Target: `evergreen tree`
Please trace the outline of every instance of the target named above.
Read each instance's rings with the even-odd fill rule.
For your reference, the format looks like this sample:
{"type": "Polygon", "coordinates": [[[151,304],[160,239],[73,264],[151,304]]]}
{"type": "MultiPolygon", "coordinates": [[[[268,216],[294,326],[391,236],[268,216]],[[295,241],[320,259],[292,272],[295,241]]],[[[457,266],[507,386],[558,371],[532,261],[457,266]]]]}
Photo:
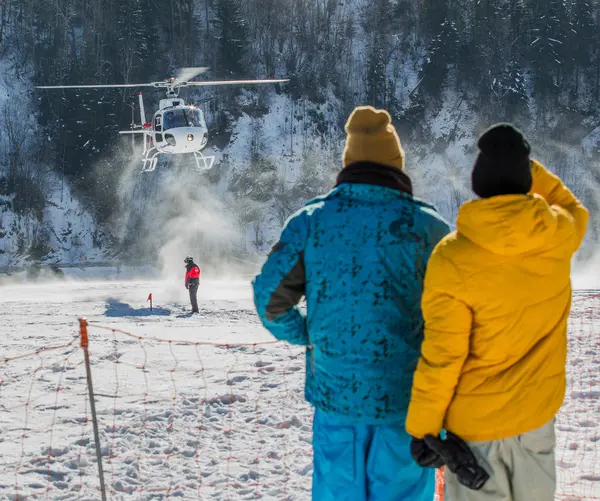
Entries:
{"type": "Polygon", "coordinates": [[[241,0],[218,0],[216,9],[215,30],[217,42],[217,72],[219,76],[231,78],[242,78],[247,76],[246,62],[245,58],[248,47],[248,26],[243,13],[241,0]]]}
{"type": "Polygon", "coordinates": [[[571,17],[573,29],[571,33],[569,46],[574,64],[574,96],[578,97],[581,77],[584,69],[589,68],[593,53],[597,52],[598,30],[594,21],[594,8],[589,0],[574,0],[574,3],[571,17]]]}
{"type": "Polygon", "coordinates": [[[367,59],[366,90],[367,102],[372,105],[378,107],[386,107],[386,61],[382,36],[374,38],[369,45],[367,59]]]}
{"type": "Polygon", "coordinates": [[[536,92],[543,102],[551,98],[557,98],[560,92],[561,78],[566,60],[569,23],[565,5],[562,0],[535,0],[538,17],[536,27],[532,31],[533,40],[530,45],[530,53],[529,58],[533,71],[533,80],[536,92]]]}
{"type": "Polygon", "coordinates": [[[449,20],[450,16],[450,0],[423,0],[422,5],[422,22],[423,34],[429,39],[435,39],[439,34],[443,24],[449,20]]]}
{"type": "Polygon", "coordinates": [[[449,66],[456,63],[459,45],[459,36],[455,24],[446,20],[441,26],[439,34],[433,40],[429,48],[428,53],[420,73],[421,82],[421,87],[426,94],[431,97],[439,98],[443,89],[448,76],[449,66]]]}
{"type": "Polygon", "coordinates": [[[493,93],[498,99],[507,120],[512,120],[519,116],[527,107],[529,101],[523,69],[518,62],[513,60],[508,63],[506,67],[493,82],[493,93]]]}
{"type": "Polygon", "coordinates": [[[111,48],[112,55],[111,59],[116,62],[116,71],[112,72],[117,81],[130,82],[136,79],[142,64],[153,64],[147,60],[147,49],[144,37],[145,33],[144,24],[143,6],[141,0],[129,0],[125,2],[118,2],[115,7],[115,13],[113,33],[111,48]]]}
{"type": "Polygon", "coordinates": [[[394,99],[395,88],[388,77],[388,67],[393,49],[391,41],[391,34],[395,32],[397,24],[394,17],[398,13],[397,6],[388,0],[376,0],[367,8],[365,30],[370,34],[370,38],[367,49],[366,79],[365,86],[367,101],[376,106],[389,107],[390,101],[394,99]]]}
{"type": "Polygon", "coordinates": [[[509,52],[513,61],[516,60],[522,61],[526,56],[526,49],[528,41],[528,26],[529,24],[527,16],[528,12],[526,7],[525,0],[508,0],[509,4],[507,8],[509,13],[508,18],[509,29],[508,30],[508,39],[504,42],[509,44],[509,52]]]}
{"type": "Polygon", "coordinates": [[[596,27],[592,45],[592,54],[593,52],[590,68],[592,74],[593,86],[593,95],[597,105],[600,100],[600,5],[597,5],[596,10],[596,27]]]}

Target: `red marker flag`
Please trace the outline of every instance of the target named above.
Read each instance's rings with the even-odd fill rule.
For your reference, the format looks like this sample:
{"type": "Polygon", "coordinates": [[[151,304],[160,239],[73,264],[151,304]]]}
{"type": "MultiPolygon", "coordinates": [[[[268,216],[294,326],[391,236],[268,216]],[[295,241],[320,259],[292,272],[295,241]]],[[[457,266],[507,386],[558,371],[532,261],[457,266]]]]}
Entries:
{"type": "Polygon", "coordinates": [[[150,309],[152,312],[152,294],[151,292],[148,296],[147,301],[150,301],[150,309]]]}

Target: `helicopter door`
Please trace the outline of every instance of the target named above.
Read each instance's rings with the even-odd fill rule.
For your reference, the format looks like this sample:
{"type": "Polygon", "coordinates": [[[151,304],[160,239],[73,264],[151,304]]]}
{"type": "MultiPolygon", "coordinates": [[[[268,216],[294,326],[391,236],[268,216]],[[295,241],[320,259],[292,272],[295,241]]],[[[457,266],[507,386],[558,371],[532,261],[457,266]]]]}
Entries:
{"type": "Polygon", "coordinates": [[[162,127],[162,115],[158,115],[155,117],[155,121],[154,126],[156,142],[159,143],[163,142],[162,127]]]}

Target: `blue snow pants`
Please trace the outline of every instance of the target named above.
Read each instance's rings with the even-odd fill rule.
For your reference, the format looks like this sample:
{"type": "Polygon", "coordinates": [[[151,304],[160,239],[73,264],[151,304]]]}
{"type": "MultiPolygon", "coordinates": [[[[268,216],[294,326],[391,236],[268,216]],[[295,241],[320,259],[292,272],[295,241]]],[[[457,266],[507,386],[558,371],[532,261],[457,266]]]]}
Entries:
{"type": "Polygon", "coordinates": [[[347,425],[317,409],[314,416],[313,432],[314,466],[312,494],[313,501],[430,501],[434,500],[435,482],[435,470],[422,468],[415,463],[410,454],[410,437],[404,429],[403,423],[397,426],[383,425],[347,425]]]}

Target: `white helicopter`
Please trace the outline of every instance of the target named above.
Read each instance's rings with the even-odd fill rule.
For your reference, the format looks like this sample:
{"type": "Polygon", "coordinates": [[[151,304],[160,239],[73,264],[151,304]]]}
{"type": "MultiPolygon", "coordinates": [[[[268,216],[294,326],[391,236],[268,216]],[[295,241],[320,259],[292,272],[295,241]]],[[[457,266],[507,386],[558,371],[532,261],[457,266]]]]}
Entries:
{"type": "Polygon", "coordinates": [[[153,171],[156,167],[158,154],[176,154],[193,153],[198,171],[203,171],[212,168],[214,161],[214,156],[205,156],[202,152],[208,141],[208,131],[202,110],[192,105],[186,105],[183,99],[179,98],[179,91],[180,87],[196,86],[237,85],[289,82],[289,79],[202,81],[189,81],[209,69],[204,67],[182,68],[178,76],[160,82],[125,84],[71,85],[41,86],[36,87],[43,89],[105,88],[146,87],[165,88],[167,97],[159,101],[159,110],[154,113],[152,122],[146,122],[142,93],[139,93],[139,105],[141,124],[132,123],[132,130],[120,131],[120,134],[145,134],[142,159],[143,165],[142,172],[153,171]]]}

